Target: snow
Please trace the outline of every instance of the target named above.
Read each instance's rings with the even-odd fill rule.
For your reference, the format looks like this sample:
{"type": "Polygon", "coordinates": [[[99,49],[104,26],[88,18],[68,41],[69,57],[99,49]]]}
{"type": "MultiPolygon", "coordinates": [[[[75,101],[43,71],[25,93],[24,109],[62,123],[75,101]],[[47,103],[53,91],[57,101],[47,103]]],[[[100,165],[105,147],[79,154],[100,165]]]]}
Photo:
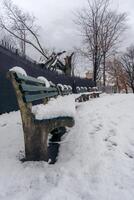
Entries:
{"type": "Polygon", "coordinates": [[[28,76],[27,75],[24,69],[20,67],[16,66],[12,68],[8,71],[12,71],[18,73],[19,73],[24,76],[28,76]]]}
{"type": "Polygon", "coordinates": [[[55,84],[51,81],[49,81],[50,86],[55,87],[55,84]]]}
{"type": "Polygon", "coordinates": [[[81,92],[79,91],[81,90],[79,86],[76,87],[77,92],[81,92]]]}
{"type": "Polygon", "coordinates": [[[77,108],[75,116],[75,126],[67,131],[61,142],[60,151],[57,163],[54,166],[44,162],[28,162],[22,163],[18,160],[24,153],[24,147],[22,125],[19,111],[6,114],[0,115],[0,200],[82,200],[134,200],[134,116],[134,94],[120,94],[118,95],[101,95],[101,97],[96,99],[91,99],[90,101],[77,104],[77,108]]]}
{"type": "Polygon", "coordinates": [[[61,90],[64,91],[64,85],[60,84],[57,84],[58,88],[59,86],[61,90]]]}
{"type": "Polygon", "coordinates": [[[55,66],[56,62],[57,64],[58,58],[54,59],[56,60],[51,64],[51,66],[55,66]]]}
{"type": "Polygon", "coordinates": [[[59,70],[61,69],[56,69],[56,72],[59,74],[63,74],[63,71],[59,70]]]}
{"type": "Polygon", "coordinates": [[[65,90],[68,90],[68,86],[67,85],[63,85],[65,90]]]}
{"type": "Polygon", "coordinates": [[[75,113],[75,99],[72,94],[67,96],[59,96],[55,99],[56,98],[51,99],[46,105],[42,104],[35,106],[33,106],[32,111],[35,116],[35,118],[39,120],[46,119],[47,119],[66,116],[70,117],[74,117],[75,113]]]}
{"type": "Polygon", "coordinates": [[[50,83],[49,82],[45,77],[41,76],[40,76],[38,77],[37,78],[37,79],[43,82],[44,83],[45,83],[46,88],[49,88],[50,87],[50,83]]]}
{"type": "Polygon", "coordinates": [[[68,87],[71,91],[72,89],[72,88],[69,84],[68,87]]]}
{"type": "Polygon", "coordinates": [[[97,91],[99,89],[96,87],[91,88],[95,91],[97,91]]]}

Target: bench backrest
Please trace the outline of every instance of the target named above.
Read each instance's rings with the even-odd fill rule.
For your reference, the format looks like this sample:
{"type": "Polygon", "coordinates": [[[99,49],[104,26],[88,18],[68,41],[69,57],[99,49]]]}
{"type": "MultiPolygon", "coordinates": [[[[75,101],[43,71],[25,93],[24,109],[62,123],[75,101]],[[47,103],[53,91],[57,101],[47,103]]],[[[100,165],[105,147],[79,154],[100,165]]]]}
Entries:
{"type": "Polygon", "coordinates": [[[47,97],[54,97],[59,95],[58,91],[56,87],[50,87],[48,88],[46,87],[44,82],[36,78],[29,76],[25,76],[18,73],[14,73],[16,81],[19,83],[19,87],[23,95],[23,99],[26,103],[33,102],[37,100],[39,100],[43,99],[47,97]]]}
{"type": "Polygon", "coordinates": [[[65,95],[72,94],[72,87],[69,85],[56,84],[58,85],[56,86],[58,89],[60,95],[64,96],[65,95]]]}
{"type": "Polygon", "coordinates": [[[77,93],[81,93],[88,92],[88,91],[87,87],[81,87],[77,86],[76,89],[77,93]]]}

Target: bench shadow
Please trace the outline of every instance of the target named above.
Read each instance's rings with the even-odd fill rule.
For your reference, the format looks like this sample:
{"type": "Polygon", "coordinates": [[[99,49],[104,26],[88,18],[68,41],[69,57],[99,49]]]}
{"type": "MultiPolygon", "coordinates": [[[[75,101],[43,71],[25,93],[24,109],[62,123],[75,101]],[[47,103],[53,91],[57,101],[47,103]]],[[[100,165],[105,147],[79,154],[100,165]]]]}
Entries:
{"type": "Polygon", "coordinates": [[[66,132],[66,128],[65,127],[62,127],[54,129],[51,133],[52,135],[50,139],[49,138],[48,147],[48,156],[49,164],[54,164],[57,160],[58,155],[59,151],[60,144],[61,138],[66,132]]]}

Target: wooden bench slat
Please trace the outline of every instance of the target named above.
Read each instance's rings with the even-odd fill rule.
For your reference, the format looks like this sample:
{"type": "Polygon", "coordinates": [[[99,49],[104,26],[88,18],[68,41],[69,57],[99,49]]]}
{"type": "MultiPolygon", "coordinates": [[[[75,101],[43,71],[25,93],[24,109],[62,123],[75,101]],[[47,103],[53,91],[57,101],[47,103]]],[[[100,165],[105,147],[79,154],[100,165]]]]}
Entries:
{"type": "Polygon", "coordinates": [[[39,86],[30,85],[23,83],[22,82],[21,87],[22,91],[27,92],[34,92],[38,91],[53,92],[57,92],[57,89],[53,87],[47,88],[43,86],[39,85],[39,86]]]}
{"type": "Polygon", "coordinates": [[[24,96],[26,102],[31,102],[42,99],[47,97],[51,97],[58,96],[58,92],[52,92],[48,93],[38,94],[32,95],[28,94],[24,96]]]}
{"type": "Polygon", "coordinates": [[[70,94],[69,91],[63,91],[62,93],[63,95],[67,95],[70,94]]]}
{"type": "Polygon", "coordinates": [[[45,85],[45,83],[38,79],[30,76],[26,76],[19,74],[21,73],[16,73],[17,79],[22,80],[28,82],[35,83],[35,84],[39,83],[40,84],[45,85]]]}

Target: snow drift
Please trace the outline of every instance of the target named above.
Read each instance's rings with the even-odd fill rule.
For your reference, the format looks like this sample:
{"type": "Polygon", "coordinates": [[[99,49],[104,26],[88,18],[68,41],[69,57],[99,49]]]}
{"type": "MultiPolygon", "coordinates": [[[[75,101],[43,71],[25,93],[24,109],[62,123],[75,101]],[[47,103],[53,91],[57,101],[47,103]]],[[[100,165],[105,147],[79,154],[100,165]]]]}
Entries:
{"type": "Polygon", "coordinates": [[[13,112],[9,114],[0,115],[0,200],[133,200],[134,196],[134,111],[134,95],[130,94],[126,95],[122,94],[122,95],[107,95],[100,98],[91,100],[87,102],[78,104],[75,119],[76,122],[74,127],[70,129],[62,139],[58,161],[54,166],[44,162],[28,162],[22,163],[18,160],[24,155],[23,137],[22,126],[19,112],[13,112]]]}

